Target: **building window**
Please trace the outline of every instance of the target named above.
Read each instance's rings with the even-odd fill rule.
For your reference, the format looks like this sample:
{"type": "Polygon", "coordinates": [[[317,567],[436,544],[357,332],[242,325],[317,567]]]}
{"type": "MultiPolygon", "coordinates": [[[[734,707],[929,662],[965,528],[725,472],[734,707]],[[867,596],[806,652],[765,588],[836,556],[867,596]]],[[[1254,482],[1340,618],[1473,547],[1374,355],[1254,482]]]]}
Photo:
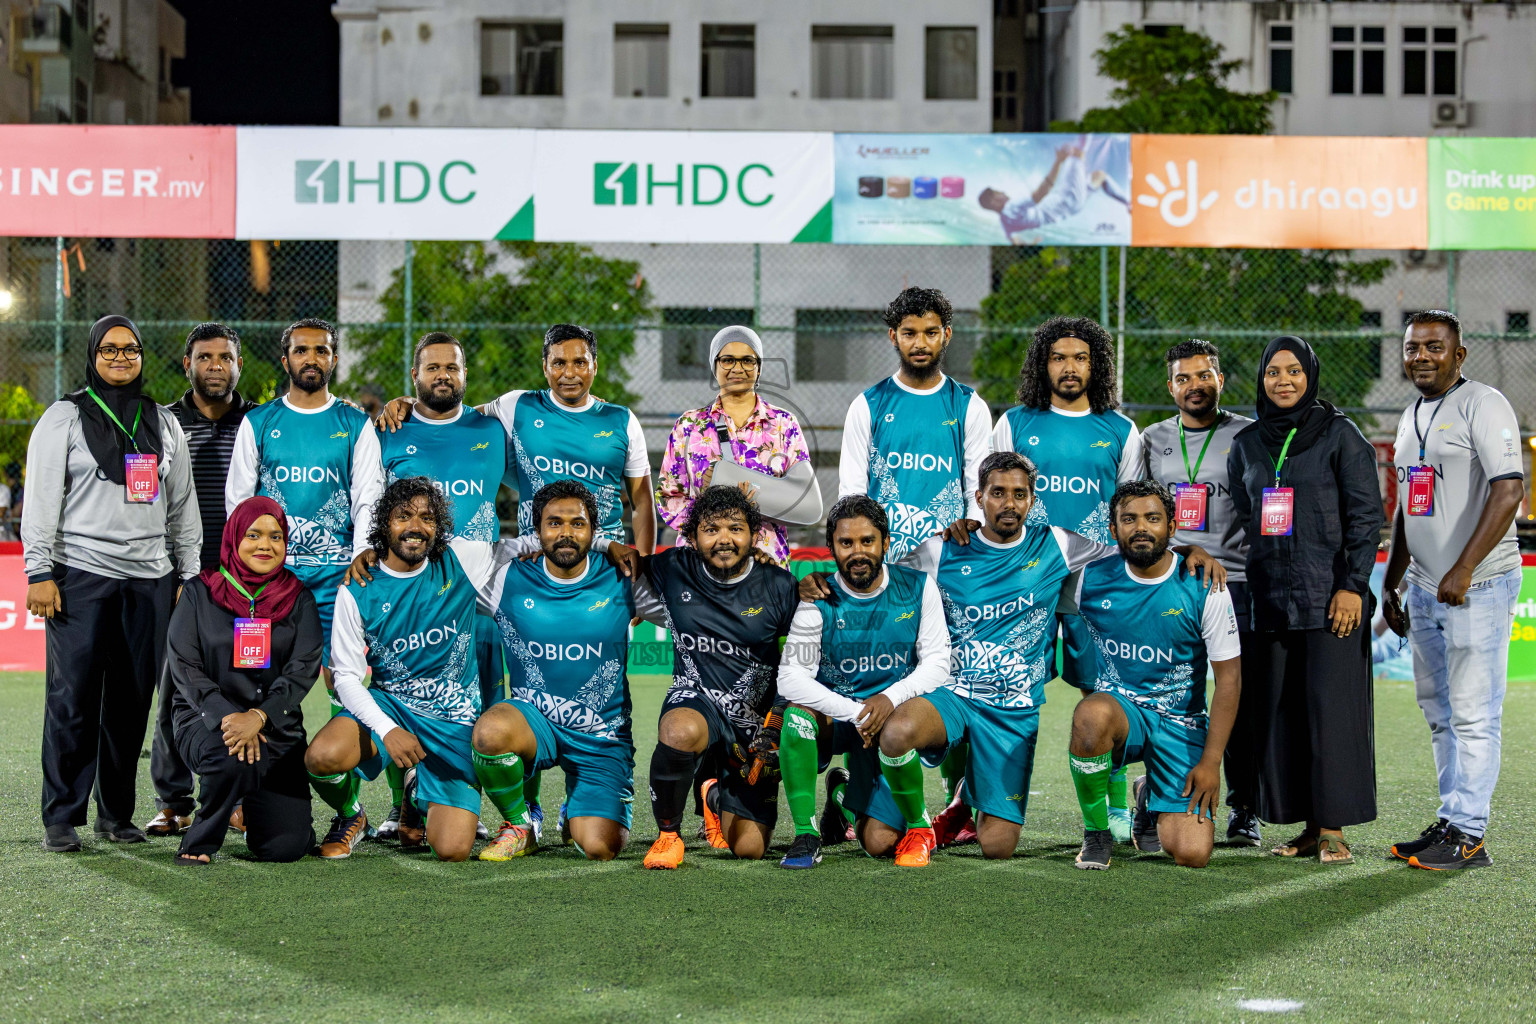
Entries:
{"type": "Polygon", "coordinates": [[[994,17],[999,18],[1017,18],[1019,15],[1019,5],[1018,0],[994,0],[994,17]]]}
{"type": "Polygon", "coordinates": [[[993,69],[993,120],[1006,125],[1016,124],[1018,113],[1018,100],[1019,72],[1015,69],[993,69]]]}
{"type": "Polygon", "coordinates": [[[517,23],[485,23],[481,30],[481,96],[559,96],[563,94],[563,22],[521,22],[517,23]]]}
{"type": "Polygon", "coordinates": [[[1380,310],[1363,310],[1360,314],[1360,325],[1362,329],[1380,330],[1383,324],[1382,313],[1380,310]]]}
{"type": "Polygon", "coordinates": [[[977,30],[973,27],[930,27],[926,28],[925,53],[925,98],[931,100],[973,100],[977,98],[977,30]]]}
{"type": "Polygon", "coordinates": [[[734,324],[752,324],[754,312],[748,308],[701,307],[664,307],[661,311],[662,380],[714,380],[708,357],[710,341],[721,328],[734,324]]]}
{"type": "Polygon", "coordinates": [[[1506,312],[1505,334],[1530,334],[1530,310],[1511,310],[1506,312]]]}
{"type": "Polygon", "coordinates": [[[1357,29],[1353,26],[1333,26],[1331,52],[1331,92],[1336,95],[1383,95],[1385,82],[1385,28],[1380,26],[1359,27],[1357,44],[1357,29]]]}
{"type": "Polygon", "coordinates": [[[811,29],[812,61],[812,97],[818,99],[891,99],[893,95],[893,28],[889,26],[849,26],[813,25],[811,29]]]}
{"type": "Polygon", "coordinates": [[[1432,90],[1434,95],[1453,96],[1457,94],[1457,31],[1455,27],[1436,27],[1432,30],[1422,26],[1411,26],[1403,28],[1403,95],[1424,95],[1432,90]]]}
{"type": "Polygon", "coordinates": [[[1456,35],[1457,31],[1455,27],[1437,27],[1433,29],[1432,72],[1432,87],[1434,95],[1447,96],[1457,96],[1457,70],[1456,35]]]}
{"type": "Polygon", "coordinates": [[[1360,71],[1360,95],[1385,95],[1385,28],[1380,26],[1366,26],[1361,28],[1360,71]]]}
{"type": "Polygon", "coordinates": [[[850,379],[850,350],[864,351],[873,335],[871,325],[880,323],[881,313],[876,310],[822,309],[797,309],[795,313],[795,380],[800,381],[842,381],[850,379]]]}
{"type": "Polygon", "coordinates": [[[755,96],[755,25],[704,24],[702,28],[702,62],[700,95],[706,98],[751,98],[755,96]]]}
{"type": "Polygon", "coordinates": [[[614,38],[614,97],[666,97],[668,93],[668,68],[669,26],[665,24],[616,24],[614,38]]]}
{"type": "Polygon", "coordinates": [[[1353,95],[1355,90],[1354,68],[1355,64],[1355,28],[1351,26],[1333,26],[1331,30],[1332,34],[1331,65],[1331,93],[1337,95],[1353,95]]]}
{"type": "Polygon", "coordinates": [[[1172,31],[1182,27],[1180,26],[1167,24],[1144,24],[1141,29],[1144,34],[1156,38],[1165,38],[1169,36],[1172,31]]]}
{"type": "Polygon", "coordinates": [[[1293,92],[1293,25],[1270,25],[1269,30],[1269,86],[1270,90],[1286,96],[1293,92]]]}

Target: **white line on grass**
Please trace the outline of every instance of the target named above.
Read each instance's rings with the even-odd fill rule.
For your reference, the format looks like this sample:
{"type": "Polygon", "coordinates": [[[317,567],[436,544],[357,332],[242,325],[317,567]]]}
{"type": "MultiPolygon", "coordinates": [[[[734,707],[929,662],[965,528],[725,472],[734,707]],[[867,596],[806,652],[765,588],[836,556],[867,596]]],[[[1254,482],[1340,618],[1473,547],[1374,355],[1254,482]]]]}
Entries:
{"type": "Polygon", "coordinates": [[[1237,1001],[1237,1007],[1241,1010],[1263,1013],[1289,1013],[1301,1010],[1304,1004],[1300,1001],[1280,998],[1251,998],[1237,1001]]]}

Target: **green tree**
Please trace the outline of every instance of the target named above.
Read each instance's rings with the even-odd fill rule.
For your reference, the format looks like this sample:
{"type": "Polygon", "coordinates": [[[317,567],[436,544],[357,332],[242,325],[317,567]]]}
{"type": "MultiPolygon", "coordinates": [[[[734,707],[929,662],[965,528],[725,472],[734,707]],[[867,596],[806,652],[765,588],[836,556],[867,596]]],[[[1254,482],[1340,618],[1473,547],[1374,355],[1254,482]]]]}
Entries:
{"type": "Polygon", "coordinates": [[[27,445],[33,425],[45,410],[45,405],[35,400],[24,386],[0,383],[0,468],[13,461],[24,463],[27,445]]]}
{"type": "Polygon", "coordinates": [[[1055,122],[1052,131],[1200,134],[1267,134],[1273,129],[1271,106],[1277,97],[1276,92],[1244,93],[1229,90],[1224,83],[1245,63],[1240,60],[1222,60],[1224,48],[1205,34],[1174,27],[1161,36],[1151,35],[1131,24],[1106,34],[1104,46],[1095,52],[1099,75],[1120,82],[1109,94],[1117,106],[1089,109],[1078,122],[1055,122]]]}
{"type": "MultiPolygon", "coordinates": [[[[423,242],[415,244],[413,262],[413,334],[443,329],[464,342],[469,370],[467,401],[481,403],[514,388],[533,389],[547,386],[541,370],[543,333],[551,323],[570,322],[593,328],[598,338],[598,369],[592,393],[608,401],[630,404],[637,398],[627,388],[628,375],[621,361],[634,351],[636,327],[652,314],[650,291],[637,262],[604,258],[585,246],[568,243],[423,242]],[[501,269],[503,261],[511,265],[510,273],[501,269]]],[[[349,388],[367,386],[386,398],[398,394],[404,363],[401,327],[349,329],[342,342],[360,357],[347,376],[349,388]]],[[[398,267],[380,300],[385,321],[398,324],[404,321],[404,271],[398,267]]]]}

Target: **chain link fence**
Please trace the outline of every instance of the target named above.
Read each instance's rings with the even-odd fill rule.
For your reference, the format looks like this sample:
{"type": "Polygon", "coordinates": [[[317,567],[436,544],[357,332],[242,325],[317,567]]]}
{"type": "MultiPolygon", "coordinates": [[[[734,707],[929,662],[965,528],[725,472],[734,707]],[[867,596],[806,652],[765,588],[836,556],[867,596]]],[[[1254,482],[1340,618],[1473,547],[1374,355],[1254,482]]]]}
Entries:
{"type": "Polygon", "coordinates": [[[1536,345],[1530,331],[1536,252],[1363,252],[806,245],[313,242],[12,238],[0,242],[0,467],[22,463],[30,426],[48,402],[83,383],[87,331],[94,318],[109,312],[132,316],[145,335],[147,388],[160,401],[174,400],[187,385],[180,366],[186,332],[197,322],[216,319],[237,328],[244,340],[242,393],[265,401],[281,389],[278,342],[282,329],[300,316],[322,316],[342,325],[340,392],[366,406],[406,392],[410,345],[427,330],[448,330],[466,343],[470,401],[482,402],[512,387],[544,387],[539,356],[542,333],[551,322],[581,322],[597,331],[599,374],[593,393],[632,405],[641,418],[655,461],[676,414],[712,400],[706,348],[715,329],[734,322],[755,325],[767,348],[761,387],[769,400],[794,410],[805,428],[826,488],[833,491],[843,415],[852,397],[896,366],[879,312],[903,286],[943,288],[957,311],[947,370],[980,390],[998,411],[1011,404],[1018,369],[1034,325],[1056,313],[1094,316],[1118,336],[1125,409],[1144,424],[1170,412],[1162,352],[1181,339],[1201,336],[1222,348],[1228,406],[1252,407],[1258,353],[1278,333],[1298,334],[1317,346],[1323,367],[1322,394],[1356,415],[1369,437],[1386,437],[1412,395],[1398,356],[1403,316],[1416,310],[1449,307],[1463,317],[1469,375],[1506,391],[1526,425],[1536,424],[1536,345]]]}

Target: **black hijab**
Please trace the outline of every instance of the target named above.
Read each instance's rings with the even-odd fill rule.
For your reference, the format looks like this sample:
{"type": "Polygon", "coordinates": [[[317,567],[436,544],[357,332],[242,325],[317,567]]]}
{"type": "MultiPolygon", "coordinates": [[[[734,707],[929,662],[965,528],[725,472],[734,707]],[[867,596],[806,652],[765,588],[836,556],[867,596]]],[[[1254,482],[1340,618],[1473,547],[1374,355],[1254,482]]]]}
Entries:
{"type": "Polygon", "coordinates": [[[1292,336],[1281,336],[1271,341],[1265,349],[1259,366],[1256,410],[1260,437],[1272,458],[1277,458],[1291,430],[1297,430],[1287,452],[1287,457],[1309,449],[1324,432],[1338,411],[1333,405],[1318,398],[1320,379],[1320,363],[1313,349],[1302,339],[1292,336]],[[1307,389],[1296,404],[1286,409],[1279,408],[1267,395],[1264,384],[1266,370],[1279,351],[1289,351],[1296,357],[1307,376],[1307,389]]]}
{"type": "Polygon", "coordinates": [[[126,429],[134,430],[134,418],[138,414],[139,424],[134,435],[136,448],[84,388],[69,394],[65,398],[77,405],[84,437],[101,473],[113,482],[126,484],[124,455],[135,452],[160,455],[163,451],[158,407],[151,397],[143,393],[143,355],[140,359],[138,376],[124,385],[112,385],[97,372],[95,364],[97,350],[107,332],[114,327],[126,327],[142,349],[142,343],[136,325],[128,318],[118,315],[101,317],[92,327],[86,365],[87,388],[108,407],[126,429]]]}

